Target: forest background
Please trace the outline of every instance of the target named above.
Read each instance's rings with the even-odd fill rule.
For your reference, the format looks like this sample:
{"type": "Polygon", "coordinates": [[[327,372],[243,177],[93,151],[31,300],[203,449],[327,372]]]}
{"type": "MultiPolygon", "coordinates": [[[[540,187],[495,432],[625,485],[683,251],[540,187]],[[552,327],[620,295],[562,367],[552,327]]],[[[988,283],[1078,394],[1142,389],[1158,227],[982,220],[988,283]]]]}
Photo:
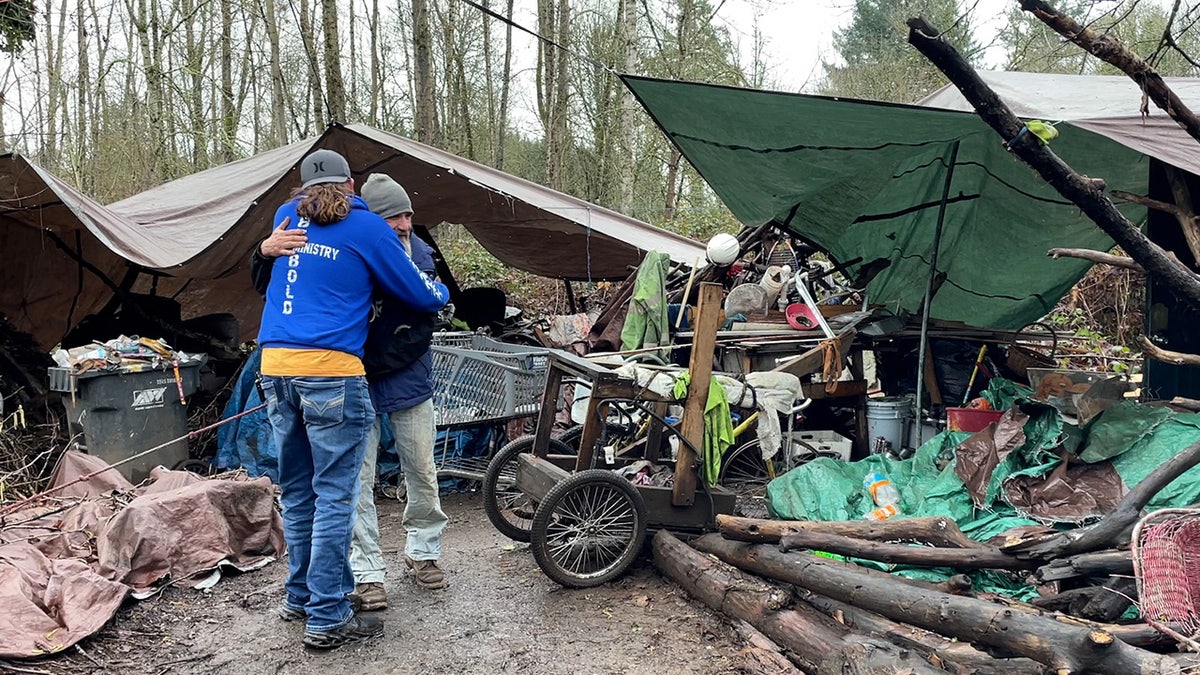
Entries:
{"type": "MultiPolygon", "coordinates": [[[[615,75],[620,72],[754,88],[796,90],[796,84],[777,80],[780,27],[768,25],[775,0],[160,0],[0,0],[0,151],[18,151],[105,204],[185,175],[319,134],[329,121],[357,122],[392,131],[701,240],[739,225],[633,100],[615,75]]],[[[846,0],[840,29],[829,26],[830,47],[801,86],[806,93],[912,103],[946,83],[941,73],[906,43],[905,19],[920,14],[942,29],[976,66],[1053,73],[1118,74],[1010,3],[987,2],[987,14],[978,0],[846,0]]],[[[1200,66],[1184,55],[1198,52],[1200,7],[1171,0],[1061,0],[1058,9],[1118,38],[1166,75],[1197,76],[1200,66]],[[1168,36],[1180,49],[1164,49],[1168,36]]],[[[1060,305],[1051,319],[1118,356],[1141,332],[1142,278],[1127,271],[1096,267],[1060,305]]],[[[437,236],[462,287],[494,284],[508,291],[512,303],[551,313],[566,311],[560,285],[503,267],[458,226],[439,226],[437,236]]]]}

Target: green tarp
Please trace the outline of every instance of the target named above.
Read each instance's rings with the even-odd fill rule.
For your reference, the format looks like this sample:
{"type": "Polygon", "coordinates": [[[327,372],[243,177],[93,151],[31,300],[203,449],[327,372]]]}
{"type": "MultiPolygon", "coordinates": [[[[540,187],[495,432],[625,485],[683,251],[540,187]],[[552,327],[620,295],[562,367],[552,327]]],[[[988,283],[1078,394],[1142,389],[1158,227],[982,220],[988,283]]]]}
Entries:
{"type": "MultiPolygon", "coordinates": [[[[870,302],[908,313],[918,313],[925,292],[939,209],[948,172],[952,172],[937,269],[944,277],[932,305],[933,318],[992,328],[1015,328],[1044,316],[1091,265],[1087,261],[1047,258],[1046,251],[1056,246],[1108,250],[1112,241],[1017,159],[1008,154],[994,131],[972,113],[624,76],[625,84],[739,220],[750,227],[772,222],[823,249],[840,262],[862,258],[850,271],[871,278],[868,291],[870,302]]],[[[1081,174],[1105,179],[1109,188],[1148,193],[1148,158],[1105,137],[1064,123],[1051,148],[1081,174]]],[[[1145,219],[1143,208],[1127,204],[1121,208],[1135,223],[1145,219]]]]}
{"type": "MultiPolygon", "coordinates": [[[[768,507],[773,517],[790,520],[859,520],[874,507],[862,481],[871,472],[883,473],[899,490],[903,501],[901,517],[942,516],[951,517],[968,536],[981,542],[1018,526],[1059,523],[1058,527],[1072,527],[1052,515],[1064,505],[1051,501],[1076,501],[1070,511],[1108,505],[1103,510],[1086,515],[1085,522],[1100,518],[1124,492],[1108,489],[1109,494],[1099,496],[1097,486],[1106,486],[1103,474],[1114,472],[1128,489],[1185,447],[1200,440],[1200,414],[1179,414],[1126,401],[1108,408],[1081,431],[1065,423],[1053,408],[1024,401],[1017,403],[1029,418],[1024,424],[1024,439],[982,479],[987,493],[978,505],[956,469],[977,438],[962,432],[945,432],[921,446],[911,459],[895,461],[877,455],[854,463],[822,458],[803,465],[770,482],[767,491],[768,507]],[[1056,450],[1065,444],[1080,446],[1069,467],[1062,466],[1063,455],[1056,450]]],[[[1152,510],[1200,504],[1200,467],[1195,467],[1175,480],[1153,498],[1146,508],[1152,510]]],[[[978,586],[1024,598],[1034,592],[1015,579],[998,573],[973,574],[978,586]]],[[[884,568],[927,579],[945,578],[950,571],[884,568]]]]}

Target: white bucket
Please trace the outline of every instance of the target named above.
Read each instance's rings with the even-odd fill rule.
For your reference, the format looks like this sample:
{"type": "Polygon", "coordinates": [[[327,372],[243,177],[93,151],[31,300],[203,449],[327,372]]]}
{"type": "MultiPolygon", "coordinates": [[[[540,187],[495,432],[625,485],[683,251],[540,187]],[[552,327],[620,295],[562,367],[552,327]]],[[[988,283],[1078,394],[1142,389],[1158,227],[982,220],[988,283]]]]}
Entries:
{"type": "Polygon", "coordinates": [[[907,439],[906,431],[912,416],[912,403],[907,397],[885,397],[881,398],[868,398],[866,406],[868,437],[868,451],[875,452],[878,447],[877,439],[884,438],[892,450],[899,452],[904,446],[907,439]]]}

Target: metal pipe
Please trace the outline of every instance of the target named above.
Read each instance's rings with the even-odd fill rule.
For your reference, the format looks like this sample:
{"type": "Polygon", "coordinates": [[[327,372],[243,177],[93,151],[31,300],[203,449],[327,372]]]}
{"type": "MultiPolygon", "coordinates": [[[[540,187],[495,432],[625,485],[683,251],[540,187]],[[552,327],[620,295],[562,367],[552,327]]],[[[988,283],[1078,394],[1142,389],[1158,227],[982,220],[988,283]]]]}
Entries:
{"type": "Polygon", "coordinates": [[[932,301],[934,293],[934,283],[937,273],[937,265],[946,209],[960,142],[956,140],[950,144],[950,154],[941,202],[939,206],[933,247],[930,262],[930,270],[923,305],[923,314],[921,326],[917,374],[917,385],[915,398],[914,427],[919,431],[922,420],[922,403],[924,388],[924,376],[926,356],[928,349],[928,332],[932,301]]]}

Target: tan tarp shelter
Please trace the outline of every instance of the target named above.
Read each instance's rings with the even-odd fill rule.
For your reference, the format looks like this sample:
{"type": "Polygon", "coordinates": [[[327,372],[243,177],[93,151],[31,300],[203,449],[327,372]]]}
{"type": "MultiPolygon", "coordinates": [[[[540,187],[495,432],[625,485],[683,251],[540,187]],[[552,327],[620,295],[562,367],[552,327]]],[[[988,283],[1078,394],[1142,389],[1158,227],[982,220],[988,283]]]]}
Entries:
{"type": "MultiPolygon", "coordinates": [[[[1094,76],[998,71],[978,71],[979,75],[1020,118],[1062,122],[1106,137],[1122,145],[1200,176],[1200,152],[1194,139],[1159,108],[1148,102],[1149,114],[1144,116],[1138,111],[1142,101],[1142,91],[1128,76],[1094,76]]],[[[946,85],[919,102],[919,106],[965,111],[974,110],[954,85],[946,85]]],[[[1200,100],[1200,78],[1168,78],[1163,79],[1180,99],[1193,105],[1200,100]]]]}
{"type": "MultiPolygon", "coordinates": [[[[0,268],[0,311],[20,330],[31,332],[42,346],[53,346],[80,318],[102,307],[131,264],[160,272],[155,292],[180,299],[186,317],[228,311],[238,318],[243,339],[255,335],[262,304],[250,286],[247,268],[251,248],[270,231],[273,213],[298,183],[298,160],[319,146],[345,154],[359,183],[371,172],[386,172],[407,188],[416,207],[418,224],[460,223],[504,264],[539,275],[572,280],[623,279],[648,250],[664,251],[677,263],[690,264],[703,255],[703,245],[635,219],[406,138],[365,126],[334,124],[318,139],[309,139],[188,176],[103,207],[19,155],[0,155],[0,243],[8,263],[0,268]]],[[[150,284],[143,279],[135,290],[147,290],[150,284]]]]}

